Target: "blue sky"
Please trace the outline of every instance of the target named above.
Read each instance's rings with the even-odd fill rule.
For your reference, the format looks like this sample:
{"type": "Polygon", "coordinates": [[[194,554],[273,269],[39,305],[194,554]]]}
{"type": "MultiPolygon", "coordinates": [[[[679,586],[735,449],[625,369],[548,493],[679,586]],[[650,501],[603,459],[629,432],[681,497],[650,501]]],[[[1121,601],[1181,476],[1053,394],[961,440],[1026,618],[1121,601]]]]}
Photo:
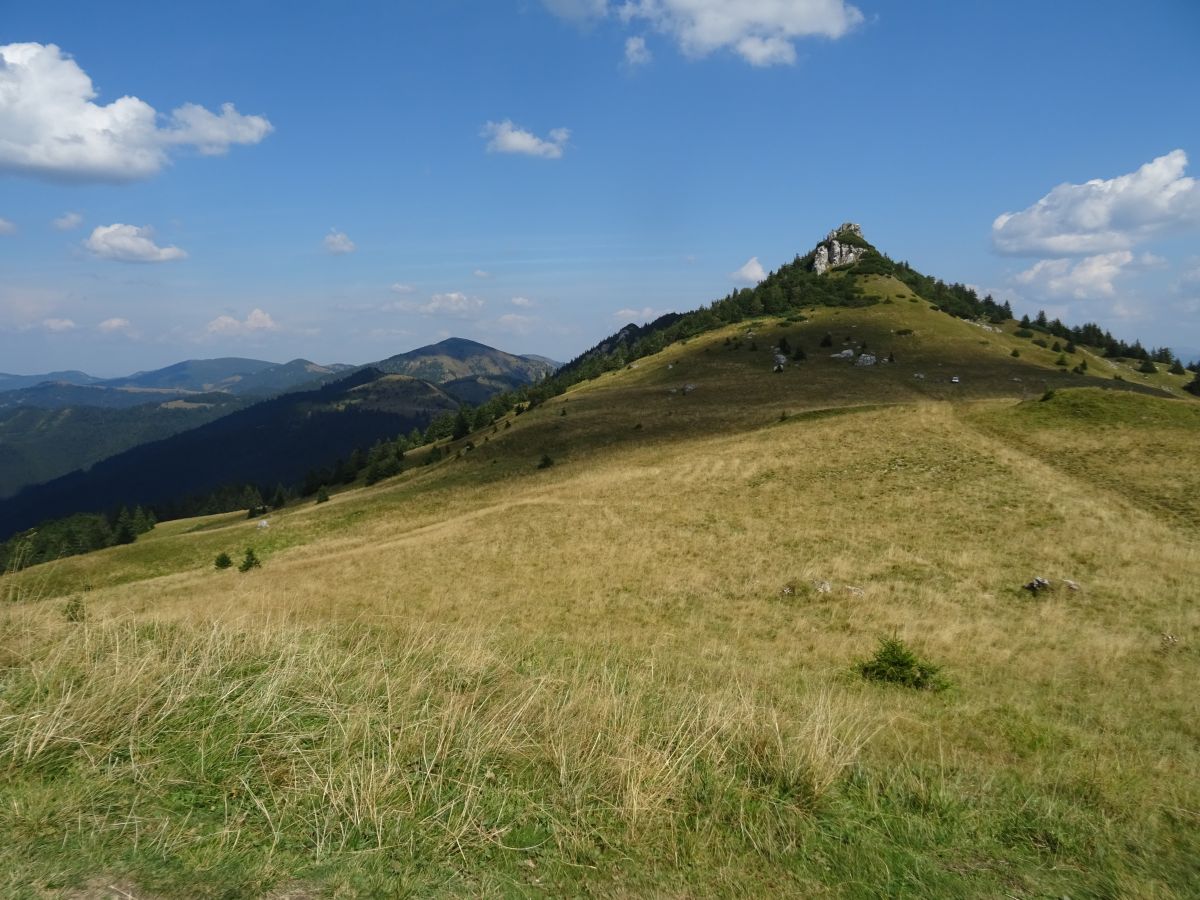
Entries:
{"type": "Polygon", "coordinates": [[[1041,307],[1071,322],[1098,321],[1120,335],[1200,357],[1200,154],[1200,5],[1188,0],[987,4],[880,0],[446,0],[434,3],[20,3],[0,0],[0,372],[77,368],[110,376],[188,358],[228,355],[363,363],[453,334],[566,360],[629,320],[702,304],[743,283],[753,258],[768,271],[802,253],[842,220],[858,221],[878,248],[930,274],[979,286],[1031,314],[1041,307]]]}

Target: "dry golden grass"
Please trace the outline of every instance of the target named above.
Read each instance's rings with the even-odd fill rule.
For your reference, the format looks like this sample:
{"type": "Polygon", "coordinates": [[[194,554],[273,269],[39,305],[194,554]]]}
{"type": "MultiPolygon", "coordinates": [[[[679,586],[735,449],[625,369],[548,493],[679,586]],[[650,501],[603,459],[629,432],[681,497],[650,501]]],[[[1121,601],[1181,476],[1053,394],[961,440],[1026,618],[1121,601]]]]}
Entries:
{"type": "MultiPolygon", "coordinates": [[[[1039,893],[1185,897],[1197,854],[1197,746],[1192,688],[1200,674],[1197,535],[1180,524],[1176,488],[1193,478],[1187,459],[1133,453],[1135,491],[1114,478],[1129,426],[1110,428],[1016,416],[1010,399],[963,405],[928,402],[906,374],[867,373],[898,406],[864,406],[874,396],[823,363],[792,384],[734,364],[716,335],[576,389],[476,442],[474,452],[274,517],[266,536],[235,515],[162,526],[139,543],[7,577],[0,662],[0,763],[21,782],[2,821],[35,861],[13,871],[47,880],[39,827],[83,860],[170,890],[196,874],[246,894],[292,879],[302,859],[313,885],[368,893],[381,883],[410,893],[972,895],[1039,893]],[[893,632],[945,667],[954,688],[936,696],[863,684],[851,667],[893,632]],[[212,556],[255,544],[266,564],[250,574],[212,570],[212,556]],[[1034,575],[1080,583],[1035,598],[1020,587],[1034,575]],[[58,772],[72,785],[55,807],[38,784],[58,772]],[[60,612],[68,597],[82,598],[88,620],[69,624],[60,612]],[[664,387],[694,376],[701,386],[687,401],[664,387]],[[145,861],[151,852],[187,861],[161,871],[145,861]],[[542,451],[558,464],[535,470],[542,451]]],[[[1143,423],[1144,447],[1194,445],[1194,427],[1143,423]]],[[[894,310],[877,308],[857,324],[883,333],[894,310]]]]}

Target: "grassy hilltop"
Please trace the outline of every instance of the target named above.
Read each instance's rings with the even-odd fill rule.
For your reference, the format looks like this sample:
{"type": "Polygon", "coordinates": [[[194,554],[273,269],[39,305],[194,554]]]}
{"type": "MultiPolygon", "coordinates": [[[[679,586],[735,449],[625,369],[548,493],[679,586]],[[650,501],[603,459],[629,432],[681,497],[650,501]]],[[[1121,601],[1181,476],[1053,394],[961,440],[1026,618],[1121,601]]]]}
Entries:
{"type": "Polygon", "coordinates": [[[0,893],[15,896],[476,896],[1187,897],[1200,881],[1200,744],[1193,687],[1200,677],[1200,471],[1195,464],[1200,405],[1180,392],[1186,376],[1147,375],[1079,348],[1088,374],[1072,374],[1047,347],[944,315],[890,276],[868,276],[863,287],[882,301],[865,308],[817,308],[720,327],[611,372],[461,440],[411,453],[403,475],[272,514],[266,530],[236,514],[164,523],[134,544],[31,568],[0,580],[0,893]],[[855,668],[892,636],[941,669],[945,690],[919,690],[864,680],[855,668]],[[861,344],[895,363],[858,368],[830,354],[861,344]],[[264,564],[245,573],[212,567],[219,552],[238,560],[251,545],[264,564]],[[808,357],[771,372],[780,337],[808,357]],[[1038,575],[1055,586],[1035,596],[1021,586],[1038,575]]]}

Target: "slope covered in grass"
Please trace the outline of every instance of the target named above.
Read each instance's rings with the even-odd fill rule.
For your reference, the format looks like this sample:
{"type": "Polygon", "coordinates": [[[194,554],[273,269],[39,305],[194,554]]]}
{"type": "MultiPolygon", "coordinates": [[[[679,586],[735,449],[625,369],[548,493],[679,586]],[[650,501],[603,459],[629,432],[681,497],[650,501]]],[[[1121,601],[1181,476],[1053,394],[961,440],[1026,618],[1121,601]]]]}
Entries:
{"type": "Polygon", "coordinates": [[[673,346],[443,448],[430,466],[415,452],[404,475],[272,515],[268,530],[235,515],[167,523],[135,543],[0,578],[0,830],[13,838],[0,849],[8,892],[56,892],[100,878],[169,896],[254,896],[276,891],[466,895],[1188,896],[1197,877],[1198,742],[1191,689],[1200,673],[1194,585],[1200,562],[1195,533],[1170,511],[1173,491],[1128,486],[1193,477],[1187,455],[1148,450],[1145,475],[1117,483],[1133,435],[1146,447],[1194,447],[1196,403],[1063,386],[1101,384],[1010,353],[1013,336],[984,331],[896,294],[868,309],[810,309],[807,321],[742,323],[673,346]],[[863,681],[856,666],[893,634],[938,666],[951,687],[935,694],[863,681]],[[858,370],[828,354],[861,342],[897,356],[890,365],[858,370]],[[212,569],[214,555],[254,547],[265,565],[247,574],[212,569]],[[809,357],[775,375],[770,349],[781,335],[809,357]],[[1058,586],[1036,597],[1020,587],[1037,574],[1058,586]]]}

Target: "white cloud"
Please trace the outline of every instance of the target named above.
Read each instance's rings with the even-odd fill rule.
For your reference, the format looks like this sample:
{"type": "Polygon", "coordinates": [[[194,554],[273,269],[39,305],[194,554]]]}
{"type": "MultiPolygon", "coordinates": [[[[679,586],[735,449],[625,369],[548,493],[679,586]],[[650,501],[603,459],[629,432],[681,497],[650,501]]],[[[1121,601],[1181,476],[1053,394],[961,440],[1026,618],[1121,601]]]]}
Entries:
{"type": "Polygon", "coordinates": [[[553,13],[559,17],[574,21],[580,22],[605,16],[608,10],[608,0],[543,0],[543,4],[553,13]]]}
{"type": "Polygon", "coordinates": [[[484,299],[457,292],[433,294],[429,302],[422,304],[409,301],[401,301],[391,306],[394,308],[429,316],[438,316],[458,318],[475,318],[485,305],[484,299]]]}
{"type": "Polygon", "coordinates": [[[206,328],[206,333],[211,336],[245,337],[264,332],[278,331],[279,327],[269,314],[260,309],[256,308],[248,314],[245,320],[240,321],[232,316],[222,315],[209,322],[206,328]]]}
{"type": "Polygon", "coordinates": [[[1117,279],[1135,272],[1162,267],[1165,263],[1164,259],[1151,253],[1134,254],[1126,249],[1077,259],[1065,258],[1039,261],[1014,277],[1016,283],[1029,288],[1037,298],[1085,300],[1117,297],[1117,279]]]}
{"type": "Polygon", "coordinates": [[[97,330],[105,334],[124,333],[129,333],[133,330],[131,323],[128,319],[117,317],[104,320],[96,326],[97,330]]]}
{"type": "Polygon", "coordinates": [[[158,247],[153,240],[153,229],[116,223],[108,226],[98,226],[84,242],[84,246],[97,256],[106,259],[128,262],[156,263],[184,259],[188,254],[178,246],[158,247]]]}
{"type": "Polygon", "coordinates": [[[224,154],[232,144],[256,144],[274,129],[266,118],[239,114],[233,104],[224,104],[219,115],[192,103],[181,105],[160,123],[160,114],[139,98],[126,95],[104,106],[93,103],[97,93],[88,74],[54,44],[17,43],[0,46],[0,150],[0,170],[54,180],[75,181],[131,181],[156,175],[168,162],[173,148],[189,146],[206,155],[224,154]]]}
{"type": "Polygon", "coordinates": [[[644,323],[652,321],[670,311],[657,309],[648,306],[641,309],[623,308],[614,312],[613,317],[624,322],[639,322],[644,323]]]}
{"type": "Polygon", "coordinates": [[[344,255],[352,253],[356,250],[356,245],[345,233],[332,228],[330,233],[325,236],[323,240],[324,247],[330,254],[337,255],[344,255]]]}
{"type": "Polygon", "coordinates": [[[1136,172],[1105,180],[1095,179],[1082,184],[1061,184],[1029,208],[1017,213],[1006,212],[996,218],[992,227],[993,244],[1000,252],[1017,255],[1052,257],[1098,255],[1126,249],[1157,234],[1200,226],[1200,182],[1184,175],[1188,162],[1186,153],[1179,148],[1140,167],[1136,172]]]}
{"type": "Polygon", "coordinates": [[[493,277],[491,272],[481,269],[475,269],[473,272],[474,277],[481,279],[489,279],[493,277]]]}
{"type": "Polygon", "coordinates": [[[757,257],[753,257],[740,268],[732,273],[730,277],[736,282],[742,284],[755,285],[764,280],[768,276],[760,263],[757,257]]]}
{"type": "Polygon", "coordinates": [[[500,123],[488,121],[480,134],[490,139],[487,145],[487,151],[491,153],[503,153],[520,154],[550,159],[561,158],[571,134],[568,128],[557,128],[550,131],[547,139],[542,139],[516,125],[508,118],[500,123]]]}
{"type": "Polygon", "coordinates": [[[394,293],[402,295],[406,295],[414,293],[416,289],[413,285],[397,282],[391,285],[389,289],[394,293]]]}
{"type": "Polygon", "coordinates": [[[534,300],[521,296],[511,298],[511,304],[519,308],[531,308],[536,305],[534,300]]]}
{"type": "Polygon", "coordinates": [[[1115,281],[1135,264],[1146,265],[1146,256],[1138,261],[1128,249],[1074,260],[1065,258],[1039,261],[1030,268],[1018,274],[1015,279],[1017,283],[1032,288],[1037,295],[1042,297],[1075,299],[1110,298],[1116,295],[1115,281]]]}
{"type": "Polygon", "coordinates": [[[797,58],[793,40],[806,37],[841,38],[863,21],[862,12],[842,0],[695,0],[629,0],[616,9],[623,22],[645,21],[657,30],[673,37],[686,55],[700,59],[720,49],[732,50],[752,65],[763,66],[794,63],[797,58]]]}
{"type": "Polygon", "coordinates": [[[653,56],[646,44],[645,38],[641,36],[628,37],[625,43],[625,63],[630,69],[635,68],[651,63],[653,56]]]}
{"type": "Polygon", "coordinates": [[[77,212],[66,212],[61,216],[54,219],[52,223],[55,228],[60,231],[67,231],[72,230],[80,226],[83,221],[83,216],[77,212]]]}
{"type": "Polygon", "coordinates": [[[507,313],[500,316],[495,323],[502,330],[520,335],[529,334],[540,322],[539,317],[514,313],[507,313]]]}
{"type": "Polygon", "coordinates": [[[0,218],[0,236],[16,234],[17,229],[16,225],[10,221],[1,217],[0,218]]]}
{"type": "Polygon", "coordinates": [[[46,330],[53,333],[60,333],[76,329],[76,325],[73,320],[65,318],[48,318],[43,320],[42,327],[46,330]]]}

